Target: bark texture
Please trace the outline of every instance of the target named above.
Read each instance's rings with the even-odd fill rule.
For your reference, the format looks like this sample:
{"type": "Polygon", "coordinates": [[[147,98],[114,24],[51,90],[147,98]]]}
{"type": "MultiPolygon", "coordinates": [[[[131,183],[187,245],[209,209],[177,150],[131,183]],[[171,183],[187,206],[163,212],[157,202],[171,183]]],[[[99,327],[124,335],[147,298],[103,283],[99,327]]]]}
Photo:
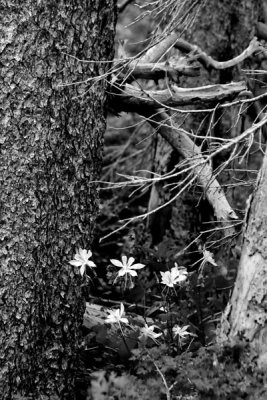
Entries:
{"type": "Polygon", "coordinates": [[[248,214],[247,225],[245,229],[242,251],[236,282],[231,300],[223,318],[222,322],[220,339],[224,341],[226,339],[235,341],[239,339],[248,341],[258,354],[259,358],[258,362],[260,367],[267,367],[267,231],[266,233],[267,222],[267,153],[266,153],[253,198],[248,205],[248,214]]]}
{"type": "Polygon", "coordinates": [[[1,399],[14,399],[20,395],[35,399],[74,399],[73,386],[76,358],[80,340],[79,328],[82,322],[85,305],[82,298],[82,280],[78,269],[69,265],[77,247],[89,249],[98,202],[96,186],[89,182],[98,178],[101,162],[102,135],[105,129],[104,109],[106,81],[102,79],[94,83],[86,80],[104,73],[111,67],[109,63],[87,63],[78,60],[96,61],[112,59],[115,18],[115,0],[83,0],[78,2],[71,0],[48,0],[43,2],[9,0],[1,1],[0,26],[0,52],[1,56],[0,93],[0,304],[0,385],[1,399]]]}

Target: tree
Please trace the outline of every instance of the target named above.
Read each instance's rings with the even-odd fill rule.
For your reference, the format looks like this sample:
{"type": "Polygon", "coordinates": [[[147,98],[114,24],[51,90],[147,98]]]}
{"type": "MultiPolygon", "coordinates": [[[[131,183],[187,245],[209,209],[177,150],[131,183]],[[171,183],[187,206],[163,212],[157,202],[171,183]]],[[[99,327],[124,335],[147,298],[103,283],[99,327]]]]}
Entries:
{"type": "Polygon", "coordinates": [[[243,340],[250,343],[250,345],[258,356],[258,364],[260,368],[266,368],[267,363],[266,330],[266,296],[267,292],[266,269],[266,258],[267,254],[266,239],[267,213],[266,205],[267,203],[267,154],[266,152],[258,179],[254,194],[251,196],[247,212],[246,224],[244,228],[244,235],[241,255],[236,282],[229,304],[223,316],[220,336],[220,340],[225,341],[227,340],[236,343],[243,340]]]}
{"type": "Polygon", "coordinates": [[[99,199],[94,182],[100,172],[102,139],[105,128],[105,109],[107,78],[112,57],[116,10],[114,0],[73,2],[68,0],[39,2],[8,0],[1,3],[1,83],[0,96],[1,120],[0,197],[1,205],[0,294],[1,304],[0,327],[0,390],[2,399],[28,398],[41,399],[74,399],[73,389],[77,355],[80,343],[80,330],[84,309],[82,293],[82,280],[78,270],[68,264],[78,247],[89,249],[99,199]]]}

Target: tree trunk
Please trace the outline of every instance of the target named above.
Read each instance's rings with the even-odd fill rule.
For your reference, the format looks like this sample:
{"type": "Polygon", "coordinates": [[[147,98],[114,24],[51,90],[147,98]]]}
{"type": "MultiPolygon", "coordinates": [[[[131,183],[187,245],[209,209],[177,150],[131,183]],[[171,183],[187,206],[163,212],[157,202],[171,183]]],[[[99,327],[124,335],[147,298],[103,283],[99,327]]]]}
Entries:
{"type": "Polygon", "coordinates": [[[259,355],[258,362],[260,367],[267,367],[267,315],[266,311],[267,307],[267,206],[267,152],[264,159],[261,171],[260,171],[254,195],[248,207],[248,211],[247,226],[245,230],[242,250],[236,282],[230,302],[223,317],[220,335],[220,339],[233,341],[245,339],[259,355]]]}
{"type": "Polygon", "coordinates": [[[80,60],[112,60],[115,18],[115,0],[96,0],[75,2],[68,0],[38,2],[31,0],[1,0],[0,26],[1,30],[0,49],[1,58],[0,93],[0,180],[1,184],[0,197],[0,306],[0,390],[2,399],[14,399],[19,396],[36,399],[75,399],[73,388],[78,349],[80,344],[80,328],[85,307],[81,287],[83,281],[78,269],[69,265],[77,247],[89,249],[98,203],[96,185],[89,182],[98,179],[101,162],[102,137],[105,129],[105,97],[106,79],[85,82],[93,77],[104,74],[110,67],[109,63],[88,63],[80,60]]]}

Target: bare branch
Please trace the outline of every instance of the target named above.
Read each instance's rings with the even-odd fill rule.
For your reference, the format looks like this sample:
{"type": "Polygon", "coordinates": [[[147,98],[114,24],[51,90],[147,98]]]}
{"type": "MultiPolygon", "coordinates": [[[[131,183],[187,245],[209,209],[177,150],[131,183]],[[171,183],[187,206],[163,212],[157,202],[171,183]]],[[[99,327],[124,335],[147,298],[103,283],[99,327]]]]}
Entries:
{"type": "Polygon", "coordinates": [[[168,35],[165,39],[161,40],[152,47],[140,58],[140,62],[143,63],[154,63],[160,60],[162,56],[166,54],[175,44],[178,38],[177,34],[173,32],[173,34],[168,35]]]}
{"type": "Polygon", "coordinates": [[[199,147],[192,141],[184,130],[176,127],[170,117],[166,113],[162,112],[155,114],[145,112],[141,114],[146,117],[149,123],[155,128],[156,128],[165,140],[170,143],[173,148],[187,160],[191,166],[194,166],[194,173],[197,177],[199,183],[203,189],[206,197],[212,206],[216,217],[219,221],[226,222],[230,220],[238,218],[228,202],[220,185],[213,175],[212,169],[208,161],[203,156],[199,147]]]}
{"type": "MultiPolygon", "coordinates": [[[[130,82],[134,79],[152,79],[154,80],[163,79],[167,77],[172,79],[175,82],[177,82],[180,75],[191,76],[199,76],[200,70],[198,66],[187,65],[183,60],[183,62],[173,63],[159,63],[155,64],[151,63],[136,63],[135,67],[131,62],[130,71],[128,66],[125,76],[127,73],[129,77],[125,78],[125,81],[130,82]]],[[[122,75],[124,72],[122,70],[122,75]]]]}
{"type": "Polygon", "coordinates": [[[215,60],[209,56],[196,45],[193,45],[186,41],[182,39],[177,39],[175,43],[175,47],[181,51],[187,53],[193,53],[195,59],[196,59],[203,65],[207,68],[222,69],[233,67],[252,55],[257,51],[263,51],[264,49],[262,45],[257,41],[257,38],[253,38],[248,47],[239,55],[231,60],[225,61],[220,62],[215,60]]]}
{"type": "Polygon", "coordinates": [[[194,88],[180,88],[176,86],[171,87],[172,90],[169,89],[153,91],[145,91],[131,85],[127,84],[123,87],[113,85],[113,90],[112,94],[116,99],[116,104],[115,106],[118,111],[131,111],[138,112],[146,107],[156,109],[164,107],[171,107],[182,106],[199,103],[205,103],[218,102],[234,98],[239,94],[247,89],[245,82],[233,82],[233,83],[218,85],[211,85],[194,88]]]}

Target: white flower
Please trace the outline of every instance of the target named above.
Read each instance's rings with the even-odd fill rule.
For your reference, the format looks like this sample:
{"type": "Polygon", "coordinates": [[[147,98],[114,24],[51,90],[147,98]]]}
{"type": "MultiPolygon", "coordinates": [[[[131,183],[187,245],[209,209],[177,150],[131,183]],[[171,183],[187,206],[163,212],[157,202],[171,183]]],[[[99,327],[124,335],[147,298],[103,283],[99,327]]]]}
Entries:
{"type": "Polygon", "coordinates": [[[89,249],[88,251],[84,249],[79,248],[77,253],[75,254],[74,259],[69,262],[72,265],[78,267],[80,267],[80,272],[83,277],[86,267],[86,265],[92,268],[97,266],[91,261],[89,259],[92,255],[92,253],[89,249]]]}
{"type": "Polygon", "coordinates": [[[161,272],[160,271],[162,279],[161,283],[166,285],[170,287],[174,287],[175,284],[185,281],[187,278],[188,273],[185,268],[181,267],[182,268],[178,268],[177,264],[175,262],[175,267],[172,268],[171,271],[161,272]]]}
{"type": "Polygon", "coordinates": [[[211,252],[207,250],[203,250],[203,263],[204,263],[208,262],[214,266],[217,266],[217,263],[215,262],[213,253],[211,253],[211,252]]]}
{"type": "Polygon", "coordinates": [[[162,335],[162,333],[156,333],[154,332],[154,328],[158,326],[154,325],[148,326],[146,323],[145,326],[141,328],[140,329],[140,334],[139,339],[148,338],[150,338],[155,341],[155,339],[162,335]]]}
{"type": "Polygon", "coordinates": [[[109,314],[105,321],[107,323],[113,324],[114,323],[120,323],[122,322],[128,324],[129,322],[127,318],[123,318],[124,310],[124,306],[122,302],[120,308],[121,309],[111,310],[107,310],[107,311],[109,314]]]}
{"type": "Polygon", "coordinates": [[[195,336],[195,335],[187,331],[187,329],[189,326],[189,325],[182,327],[181,327],[177,325],[175,325],[172,330],[173,330],[174,337],[179,336],[179,338],[183,339],[187,336],[195,336]]]}
{"type": "Polygon", "coordinates": [[[128,258],[130,259],[128,261],[126,256],[122,256],[122,262],[118,260],[110,259],[111,263],[120,269],[118,273],[118,276],[121,277],[127,274],[128,274],[134,277],[138,275],[137,274],[136,270],[146,267],[145,266],[144,264],[137,263],[139,264],[133,264],[135,259],[132,257],[128,258]]]}

